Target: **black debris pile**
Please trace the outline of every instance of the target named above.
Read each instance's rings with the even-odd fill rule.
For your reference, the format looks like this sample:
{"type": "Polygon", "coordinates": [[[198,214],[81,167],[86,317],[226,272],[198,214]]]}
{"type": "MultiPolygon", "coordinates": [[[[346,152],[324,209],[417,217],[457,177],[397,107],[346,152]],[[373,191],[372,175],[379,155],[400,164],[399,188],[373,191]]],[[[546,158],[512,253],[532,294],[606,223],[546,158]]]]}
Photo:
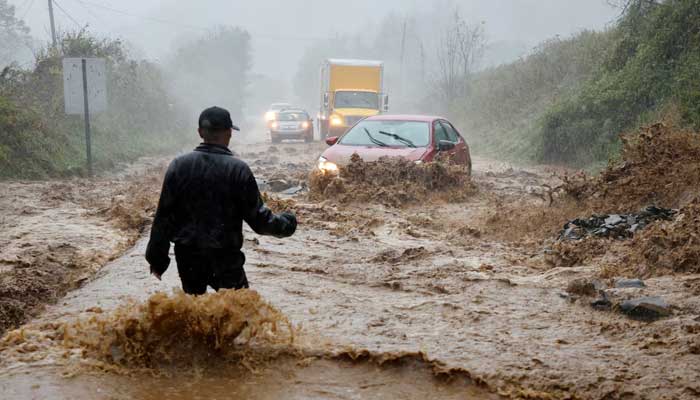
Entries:
{"type": "Polygon", "coordinates": [[[617,239],[624,239],[631,238],[638,230],[642,229],[651,223],[658,220],[671,220],[677,212],[676,210],[650,206],[638,213],[624,214],[594,215],[587,219],[576,219],[568,222],[560,232],[558,241],[579,240],[590,236],[617,239]]]}

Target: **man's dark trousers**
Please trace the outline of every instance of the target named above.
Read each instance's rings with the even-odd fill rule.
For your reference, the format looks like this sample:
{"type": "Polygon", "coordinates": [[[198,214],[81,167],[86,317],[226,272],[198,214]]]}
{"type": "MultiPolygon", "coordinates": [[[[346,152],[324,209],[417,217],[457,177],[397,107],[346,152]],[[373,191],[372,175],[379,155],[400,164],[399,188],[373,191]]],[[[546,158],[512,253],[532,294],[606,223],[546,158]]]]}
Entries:
{"type": "Polygon", "coordinates": [[[246,275],[243,266],[246,258],[242,252],[230,249],[204,248],[197,248],[175,244],[175,255],[179,274],[183,289],[187,294],[200,295],[206,292],[207,286],[211,286],[214,290],[225,289],[240,289],[249,287],[246,275]]]}

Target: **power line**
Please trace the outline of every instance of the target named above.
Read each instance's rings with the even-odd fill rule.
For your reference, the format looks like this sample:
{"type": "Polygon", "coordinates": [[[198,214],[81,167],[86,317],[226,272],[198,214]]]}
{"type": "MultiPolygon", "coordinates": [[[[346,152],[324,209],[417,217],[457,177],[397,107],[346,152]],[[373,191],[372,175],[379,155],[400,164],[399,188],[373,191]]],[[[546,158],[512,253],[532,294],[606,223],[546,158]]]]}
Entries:
{"type": "Polygon", "coordinates": [[[103,9],[111,12],[135,18],[139,18],[141,19],[168,25],[172,25],[195,30],[209,31],[209,29],[192,25],[184,24],[166,20],[140,15],[117,9],[107,6],[96,3],[91,2],[82,0],[75,0],[78,2],[86,6],[90,6],[103,9]]]}
{"type": "Polygon", "coordinates": [[[101,17],[97,15],[81,1],[79,0],[73,0],[80,5],[82,9],[83,9],[93,18],[98,22],[100,23],[104,23],[104,22],[101,17]]]}
{"type": "Polygon", "coordinates": [[[34,1],[36,0],[30,0],[28,8],[25,10],[21,18],[21,20],[24,20],[28,14],[31,10],[34,4],[34,1]]]}
{"type": "MultiPolygon", "coordinates": [[[[88,6],[102,9],[111,12],[134,18],[137,18],[154,22],[161,24],[175,26],[192,30],[207,32],[212,31],[211,27],[206,27],[187,24],[183,24],[178,22],[141,15],[122,10],[85,0],[74,0],[79,3],[80,3],[84,6],[88,6]]],[[[323,40],[327,38],[283,35],[268,34],[264,33],[250,32],[253,38],[265,38],[279,40],[304,41],[312,41],[323,40]]]]}
{"type": "Polygon", "coordinates": [[[83,28],[83,25],[81,24],[68,13],[56,0],[53,0],[53,3],[63,14],[80,28],[83,28]]]}

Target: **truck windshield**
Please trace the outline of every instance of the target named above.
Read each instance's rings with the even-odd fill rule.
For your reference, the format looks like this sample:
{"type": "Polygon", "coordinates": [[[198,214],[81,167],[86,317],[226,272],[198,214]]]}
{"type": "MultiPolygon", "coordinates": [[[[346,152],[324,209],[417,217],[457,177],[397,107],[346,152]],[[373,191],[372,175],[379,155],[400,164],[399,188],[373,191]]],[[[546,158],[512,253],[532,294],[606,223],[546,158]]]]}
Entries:
{"type": "Polygon", "coordinates": [[[382,147],[377,143],[380,142],[387,146],[396,147],[426,147],[429,143],[429,123],[417,121],[366,120],[359,123],[349,131],[340,139],[339,143],[346,145],[359,145],[375,147],[382,147]]]}
{"type": "Polygon", "coordinates": [[[375,92],[353,91],[337,91],[335,94],[335,108],[354,108],[375,109],[379,109],[379,96],[375,92]]]}

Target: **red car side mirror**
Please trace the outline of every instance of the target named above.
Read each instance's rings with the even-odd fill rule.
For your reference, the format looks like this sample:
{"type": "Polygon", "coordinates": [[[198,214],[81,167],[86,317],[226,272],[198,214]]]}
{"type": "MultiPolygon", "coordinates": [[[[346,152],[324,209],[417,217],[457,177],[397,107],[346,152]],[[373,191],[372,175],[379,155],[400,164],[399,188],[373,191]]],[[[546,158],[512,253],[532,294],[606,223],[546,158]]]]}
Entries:
{"type": "Polygon", "coordinates": [[[327,145],[332,146],[338,142],[339,137],[335,136],[331,137],[326,138],[325,143],[326,141],[327,145]]]}
{"type": "Polygon", "coordinates": [[[438,151],[449,151],[455,148],[456,144],[453,142],[445,140],[440,140],[438,144],[438,151]]]}

